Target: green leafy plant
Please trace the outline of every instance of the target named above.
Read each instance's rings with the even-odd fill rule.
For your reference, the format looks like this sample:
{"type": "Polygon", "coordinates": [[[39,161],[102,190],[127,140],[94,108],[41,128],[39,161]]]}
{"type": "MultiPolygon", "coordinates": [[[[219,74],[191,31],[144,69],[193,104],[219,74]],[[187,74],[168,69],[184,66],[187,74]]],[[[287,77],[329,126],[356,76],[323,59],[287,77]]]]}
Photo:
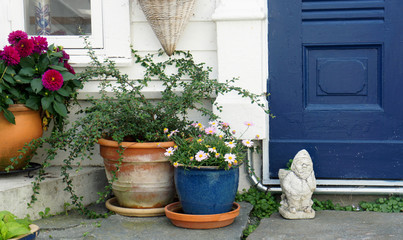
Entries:
{"type": "Polygon", "coordinates": [[[289,159],[289,160],[286,165],[286,170],[291,170],[291,166],[293,161],[293,159],[289,159]]]}
{"type": "Polygon", "coordinates": [[[48,207],[46,207],[44,211],[41,211],[38,213],[41,218],[48,218],[52,216],[50,213],[50,208],[48,207]]]}
{"type": "Polygon", "coordinates": [[[0,240],[4,240],[16,237],[30,233],[30,229],[29,224],[30,226],[31,222],[28,218],[22,219],[17,219],[16,216],[11,213],[7,211],[0,211],[0,240]]]}
{"type": "Polygon", "coordinates": [[[317,211],[324,210],[329,210],[352,211],[366,211],[383,212],[387,213],[398,212],[403,212],[403,198],[395,196],[391,196],[387,198],[380,198],[373,202],[362,201],[356,206],[341,206],[339,203],[335,204],[330,200],[320,201],[316,199],[313,199],[313,204],[312,208],[317,211]]]}
{"type": "Polygon", "coordinates": [[[82,84],[76,75],[74,69],[68,64],[69,56],[60,46],[48,45],[46,38],[39,36],[28,38],[27,33],[17,30],[9,34],[8,40],[10,45],[4,47],[0,52],[0,111],[9,122],[15,124],[15,119],[13,114],[8,109],[9,105],[19,103],[24,104],[29,108],[40,111],[45,130],[53,119],[55,126],[61,128],[68,113],[67,107],[72,99],[75,99],[78,89],[82,88],[82,84]]]}
{"type": "Polygon", "coordinates": [[[374,202],[365,202],[363,201],[359,203],[359,206],[365,211],[387,212],[395,212],[395,213],[399,212],[403,212],[403,197],[392,196],[388,198],[380,198],[378,199],[374,202]]]}
{"type": "Polygon", "coordinates": [[[248,226],[244,229],[242,239],[247,239],[247,238],[252,232],[256,230],[256,229],[259,225],[257,222],[256,224],[252,224],[246,225],[248,226]]]}
{"type": "Polygon", "coordinates": [[[353,208],[352,206],[342,206],[339,204],[335,204],[330,200],[328,200],[320,201],[315,198],[312,199],[313,203],[312,207],[315,211],[326,210],[332,210],[347,211],[351,211],[357,208],[353,208]]]}
{"type": "MultiPolygon", "coordinates": [[[[248,139],[242,140],[236,138],[228,123],[216,121],[210,121],[209,126],[205,126],[201,123],[194,123],[188,127],[190,134],[185,134],[175,130],[168,133],[169,138],[175,142],[176,146],[167,149],[165,155],[170,157],[170,160],[175,167],[180,165],[186,167],[215,166],[221,169],[227,169],[241,165],[245,157],[247,148],[253,148],[254,142],[248,139]]],[[[254,124],[250,122],[245,122],[246,128],[245,132],[254,124]]],[[[167,128],[164,132],[168,132],[167,128]]]]}
{"type": "Polygon", "coordinates": [[[253,205],[253,209],[251,213],[251,215],[259,218],[263,218],[270,217],[274,212],[278,212],[279,203],[276,200],[274,196],[272,196],[270,192],[264,192],[259,190],[255,187],[251,187],[245,193],[245,188],[243,193],[238,193],[235,200],[238,201],[245,201],[250,203],[253,205]]]}

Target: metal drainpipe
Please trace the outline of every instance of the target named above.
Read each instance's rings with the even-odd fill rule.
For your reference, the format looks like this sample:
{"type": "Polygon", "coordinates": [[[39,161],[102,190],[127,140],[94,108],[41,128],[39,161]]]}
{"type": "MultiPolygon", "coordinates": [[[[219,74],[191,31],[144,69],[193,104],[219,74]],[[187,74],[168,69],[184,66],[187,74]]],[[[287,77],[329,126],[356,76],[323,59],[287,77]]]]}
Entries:
{"type": "Polygon", "coordinates": [[[247,157],[246,166],[245,170],[247,171],[248,177],[252,185],[256,187],[258,190],[266,192],[270,190],[270,188],[262,184],[258,179],[256,175],[253,170],[253,152],[249,149],[248,148],[247,157]]]}
{"type": "MultiPolygon", "coordinates": [[[[366,187],[351,187],[339,188],[321,187],[316,189],[315,192],[317,194],[349,194],[360,195],[358,194],[369,195],[373,194],[380,195],[388,195],[392,194],[403,195],[403,187],[366,187]]],[[[250,150],[248,150],[247,157],[246,166],[245,170],[252,185],[256,187],[258,190],[266,192],[270,191],[270,188],[262,184],[258,179],[253,170],[253,152],[250,150]]],[[[277,191],[281,192],[281,188],[273,191],[275,192],[277,191]]]]}

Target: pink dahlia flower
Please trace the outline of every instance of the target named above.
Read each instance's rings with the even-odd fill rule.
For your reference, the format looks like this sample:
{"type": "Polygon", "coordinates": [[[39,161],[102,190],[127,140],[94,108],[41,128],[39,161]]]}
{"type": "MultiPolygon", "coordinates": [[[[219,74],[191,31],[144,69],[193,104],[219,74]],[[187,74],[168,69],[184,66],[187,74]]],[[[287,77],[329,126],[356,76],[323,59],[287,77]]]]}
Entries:
{"type": "Polygon", "coordinates": [[[18,30],[16,31],[14,31],[9,34],[8,38],[8,42],[11,44],[16,45],[19,41],[23,39],[27,39],[28,37],[27,33],[23,32],[25,31],[18,30]]]}
{"type": "Polygon", "coordinates": [[[33,37],[31,38],[34,44],[34,48],[33,52],[35,53],[39,53],[39,54],[43,52],[44,51],[46,51],[48,47],[48,43],[46,38],[39,36],[35,37],[33,37]]]}
{"type": "Polygon", "coordinates": [[[33,51],[34,49],[34,44],[32,40],[30,39],[22,39],[17,43],[15,47],[19,53],[19,54],[21,58],[29,56],[33,51]]]}
{"type": "Polygon", "coordinates": [[[63,84],[63,77],[57,70],[51,69],[45,72],[42,77],[42,83],[45,88],[51,91],[55,91],[61,88],[63,84]]]}
{"type": "Polygon", "coordinates": [[[20,61],[20,56],[18,52],[14,47],[10,46],[5,46],[3,51],[1,52],[0,57],[5,63],[5,64],[9,66],[12,65],[17,65],[20,61]]]}

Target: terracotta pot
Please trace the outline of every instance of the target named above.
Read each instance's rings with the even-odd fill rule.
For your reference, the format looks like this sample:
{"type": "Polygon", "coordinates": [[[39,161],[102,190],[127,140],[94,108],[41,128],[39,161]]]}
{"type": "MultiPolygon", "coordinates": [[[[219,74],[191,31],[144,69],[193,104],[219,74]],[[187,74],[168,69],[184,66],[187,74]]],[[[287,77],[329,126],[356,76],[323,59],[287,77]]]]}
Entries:
{"type": "MultiPolygon", "coordinates": [[[[175,191],[173,176],[173,168],[168,159],[164,154],[166,148],[175,146],[173,142],[151,143],[123,142],[122,145],[125,149],[123,156],[122,164],[116,175],[117,179],[112,186],[113,192],[117,198],[121,207],[138,208],[161,208],[172,202],[176,192],[175,191]]],[[[106,173],[108,179],[112,178],[112,171],[116,171],[116,165],[119,159],[118,148],[118,142],[104,139],[100,139],[98,142],[100,145],[100,155],[104,158],[104,162],[106,173]]]]}
{"type": "Polygon", "coordinates": [[[14,114],[16,123],[15,125],[7,121],[2,112],[0,115],[0,171],[4,171],[6,167],[11,164],[10,158],[19,156],[20,154],[24,155],[22,159],[18,160],[18,164],[14,164],[14,170],[18,170],[24,168],[29,162],[32,156],[32,150],[24,154],[17,152],[24,147],[24,145],[34,139],[41,137],[43,132],[41,119],[39,112],[30,109],[21,104],[10,105],[9,109],[14,114]]]}

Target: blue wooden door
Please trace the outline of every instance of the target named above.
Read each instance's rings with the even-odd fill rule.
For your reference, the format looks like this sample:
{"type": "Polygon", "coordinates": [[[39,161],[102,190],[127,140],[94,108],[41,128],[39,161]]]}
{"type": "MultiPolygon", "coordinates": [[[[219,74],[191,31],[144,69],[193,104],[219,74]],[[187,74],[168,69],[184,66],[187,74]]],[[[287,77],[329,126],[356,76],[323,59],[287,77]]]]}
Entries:
{"type": "Polygon", "coordinates": [[[403,0],[268,0],[269,16],[269,86],[271,110],[277,118],[270,120],[269,161],[270,178],[277,178],[278,168],[284,168],[287,162],[301,149],[307,149],[313,160],[316,177],[323,179],[403,179],[403,0]]]}

